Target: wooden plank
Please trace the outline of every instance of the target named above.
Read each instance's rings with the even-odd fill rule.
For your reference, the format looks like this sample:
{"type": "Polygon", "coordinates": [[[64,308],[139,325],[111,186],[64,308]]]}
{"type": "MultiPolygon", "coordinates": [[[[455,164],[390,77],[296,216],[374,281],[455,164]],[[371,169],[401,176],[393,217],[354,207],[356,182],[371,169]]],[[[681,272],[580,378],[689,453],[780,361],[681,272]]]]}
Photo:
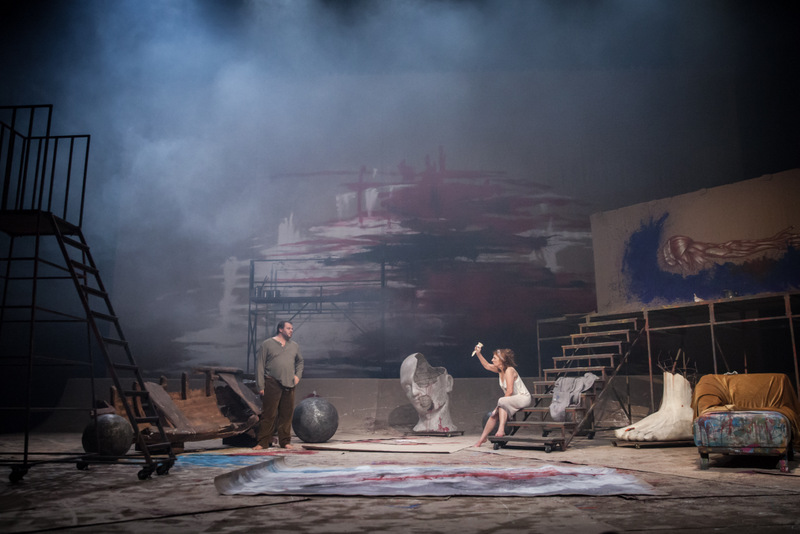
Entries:
{"type": "Polygon", "coordinates": [[[192,425],[184,415],[167,392],[158,384],[150,382],[145,382],[145,387],[150,395],[151,400],[158,409],[159,413],[179,432],[194,432],[192,425]]]}
{"type": "Polygon", "coordinates": [[[239,375],[226,372],[218,372],[218,375],[236,394],[247,406],[253,413],[260,416],[261,412],[261,403],[254,392],[245,386],[239,379],[239,375]]]}

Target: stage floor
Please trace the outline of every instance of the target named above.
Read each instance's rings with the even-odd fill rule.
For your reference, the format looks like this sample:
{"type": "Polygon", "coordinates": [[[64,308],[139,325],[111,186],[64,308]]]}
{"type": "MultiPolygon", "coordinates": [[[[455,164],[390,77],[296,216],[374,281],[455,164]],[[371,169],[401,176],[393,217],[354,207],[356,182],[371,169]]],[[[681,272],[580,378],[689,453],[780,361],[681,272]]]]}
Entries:
{"type": "MultiPolygon", "coordinates": [[[[700,471],[698,450],[692,446],[622,447],[613,445],[610,433],[600,433],[592,440],[577,437],[565,452],[510,448],[494,450],[490,443],[478,449],[471,447],[478,436],[418,437],[387,434],[338,434],[325,446],[291,452],[276,450],[254,457],[246,449],[226,447],[219,440],[190,443],[168,474],[139,481],[137,465],[92,465],[84,472],[69,463],[51,463],[33,466],[20,483],[9,482],[10,468],[4,467],[0,506],[0,532],[236,532],[518,532],[567,533],[639,532],[707,532],[717,528],[727,533],[774,533],[800,530],[797,502],[800,497],[800,472],[797,461],[790,462],[790,474],[780,473],[773,459],[712,455],[710,470],[700,471]],[[221,495],[215,487],[214,478],[245,466],[280,457],[288,467],[323,469],[360,466],[401,465],[519,467],[608,467],[632,476],[653,488],[655,494],[602,496],[574,495],[522,497],[500,496],[438,496],[434,497],[309,495],[221,495]]],[[[31,449],[82,452],[79,433],[37,435],[31,449]]],[[[0,454],[19,449],[19,436],[0,435],[0,454]]]]}

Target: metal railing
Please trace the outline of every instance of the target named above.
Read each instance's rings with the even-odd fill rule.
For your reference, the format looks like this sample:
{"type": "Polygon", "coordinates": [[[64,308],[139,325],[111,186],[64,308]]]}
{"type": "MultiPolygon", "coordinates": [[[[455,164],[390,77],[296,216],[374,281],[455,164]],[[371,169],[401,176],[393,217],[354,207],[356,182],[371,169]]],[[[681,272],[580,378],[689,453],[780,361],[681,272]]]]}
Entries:
{"type": "Polygon", "coordinates": [[[80,227],[83,219],[90,143],[90,135],[51,135],[52,105],[37,105],[33,106],[0,106],[0,172],[2,176],[2,189],[0,195],[0,212],[34,210],[51,212],[62,219],[80,227]]]}

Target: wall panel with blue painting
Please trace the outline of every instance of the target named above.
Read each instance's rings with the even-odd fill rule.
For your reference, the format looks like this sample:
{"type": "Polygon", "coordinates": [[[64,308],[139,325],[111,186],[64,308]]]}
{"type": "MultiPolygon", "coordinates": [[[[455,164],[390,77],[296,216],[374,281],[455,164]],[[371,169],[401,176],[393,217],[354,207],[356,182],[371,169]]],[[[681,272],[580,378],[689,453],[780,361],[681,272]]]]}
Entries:
{"type": "Polygon", "coordinates": [[[594,214],[591,219],[595,262],[595,272],[598,313],[614,313],[688,302],[798,290],[800,283],[800,170],[795,170],[636,205],[612,211],[594,214]]]}

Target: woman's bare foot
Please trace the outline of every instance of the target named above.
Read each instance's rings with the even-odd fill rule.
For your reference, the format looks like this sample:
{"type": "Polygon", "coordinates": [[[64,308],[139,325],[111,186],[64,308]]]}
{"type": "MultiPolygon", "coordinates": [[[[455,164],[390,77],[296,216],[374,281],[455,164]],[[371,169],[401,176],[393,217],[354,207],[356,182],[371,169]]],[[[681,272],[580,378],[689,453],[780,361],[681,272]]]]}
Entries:
{"type": "Polygon", "coordinates": [[[262,445],[258,444],[251,450],[264,450],[264,447],[262,445]]]}
{"type": "Polygon", "coordinates": [[[503,437],[505,436],[504,431],[500,430],[495,434],[495,437],[503,437]]]}
{"type": "Polygon", "coordinates": [[[487,440],[480,440],[472,447],[481,447],[481,445],[487,440]]]}
{"type": "Polygon", "coordinates": [[[288,443],[284,445],[280,448],[288,449],[286,450],[292,450],[296,448],[292,445],[293,444],[288,443]]]}

